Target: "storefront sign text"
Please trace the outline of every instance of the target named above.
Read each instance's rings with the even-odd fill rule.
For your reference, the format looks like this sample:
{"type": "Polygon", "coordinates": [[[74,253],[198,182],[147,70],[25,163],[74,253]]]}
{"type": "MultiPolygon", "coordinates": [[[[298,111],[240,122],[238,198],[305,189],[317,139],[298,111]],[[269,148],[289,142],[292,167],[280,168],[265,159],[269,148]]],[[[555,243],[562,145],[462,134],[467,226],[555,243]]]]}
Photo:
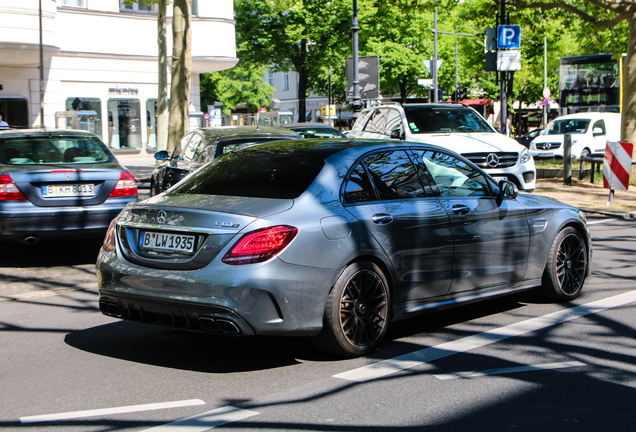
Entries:
{"type": "Polygon", "coordinates": [[[122,88],[117,87],[113,88],[108,88],[109,94],[110,95],[138,95],[138,88],[122,88]]]}

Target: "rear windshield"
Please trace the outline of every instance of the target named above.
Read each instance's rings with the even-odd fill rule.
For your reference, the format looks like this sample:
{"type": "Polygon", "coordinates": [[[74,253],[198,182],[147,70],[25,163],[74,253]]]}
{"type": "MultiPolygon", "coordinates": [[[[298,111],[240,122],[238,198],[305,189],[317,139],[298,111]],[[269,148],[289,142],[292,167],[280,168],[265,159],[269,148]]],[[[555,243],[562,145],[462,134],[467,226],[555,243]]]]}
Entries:
{"type": "Polygon", "coordinates": [[[319,150],[297,149],[290,146],[279,146],[272,144],[242,149],[237,152],[230,152],[204,167],[177,185],[171,192],[175,194],[198,194],[236,196],[262,198],[289,199],[297,198],[308,188],[324,165],[325,152],[319,150]]]}
{"type": "Polygon", "coordinates": [[[74,164],[101,163],[111,161],[111,156],[106,147],[97,137],[68,135],[70,136],[35,136],[15,137],[0,139],[0,163],[4,164],[23,165],[52,164],[74,164]]]}
{"type": "Polygon", "coordinates": [[[416,134],[433,133],[461,133],[484,132],[493,133],[494,131],[482,117],[471,109],[459,107],[435,107],[419,105],[406,106],[405,104],[404,109],[409,127],[412,133],[416,134]]]}
{"type": "Polygon", "coordinates": [[[545,135],[562,135],[567,133],[576,134],[585,134],[590,123],[590,120],[586,119],[565,119],[563,120],[555,120],[549,125],[545,135]]]}

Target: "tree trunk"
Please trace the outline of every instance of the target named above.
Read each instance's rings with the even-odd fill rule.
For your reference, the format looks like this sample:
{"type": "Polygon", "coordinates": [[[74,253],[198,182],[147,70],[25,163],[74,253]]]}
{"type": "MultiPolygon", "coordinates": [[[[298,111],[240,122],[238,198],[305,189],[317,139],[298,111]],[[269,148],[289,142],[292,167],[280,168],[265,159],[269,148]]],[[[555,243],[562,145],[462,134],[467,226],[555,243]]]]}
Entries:
{"type": "Polygon", "coordinates": [[[188,132],[191,58],[191,30],[190,26],[191,6],[191,0],[174,0],[173,25],[173,40],[172,73],[169,119],[168,152],[172,151],[181,138],[188,132]]]}
{"type": "Polygon", "coordinates": [[[625,61],[625,65],[621,92],[623,101],[622,108],[622,122],[621,139],[625,142],[636,144],[636,11],[632,11],[628,17],[628,24],[629,32],[627,54],[625,61]]]}
{"type": "MultiPolygon", "coordinates": [[[[300,70],[298,72],[298,97],[299,101],[298,122],[306,122],[306,99],[307,95],[308,77],[304,71],[300,70]]],[[[316,120],[312,118],[313,122],[316,120]]]]}
{"type": "Polygon", "coordinates": [[[167,77],[167,70],[168,66],[167,57],[166,32],[166,0],[159,0],[158,5],[158,12],[157,16],[158,26],[158,92],[156,130],[156,150],[167,150],[168,134],[168,125],[169,119],[168,114],[167,77]]]}

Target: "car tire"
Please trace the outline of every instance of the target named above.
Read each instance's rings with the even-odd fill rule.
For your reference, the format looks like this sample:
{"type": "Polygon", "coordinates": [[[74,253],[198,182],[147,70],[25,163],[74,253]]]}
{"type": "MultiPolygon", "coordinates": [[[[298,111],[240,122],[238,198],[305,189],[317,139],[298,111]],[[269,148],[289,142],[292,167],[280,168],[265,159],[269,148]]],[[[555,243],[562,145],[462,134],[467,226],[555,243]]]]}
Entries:
{"type": "Polygon", "coordinates": [[[327,299],[324,313],[323,328],[319,334],[313,338],[314,344],[321,350],[343,357],[351,358],[365,355],[375,350],[386,334],[390,312],[390,294],[387,281],[383,273],[378,266],[373,263],[365,261],[360,261],[347,266],[339,277],[327,299]]]}
{"type": "Polygon", "coordinates": [[[591,153],[591,152],[589,148],[584,148],[581,152],[580,157],[589,157],[591,153]]]}
{"type": "Polygon", "coordinates": [[[586,242],[582,235],[575,228],[567,227],[560,232],[555,239],[550,249],[540,288],[541,295],[550,300],[562,302],[572,300],[579,296],[587,275],[588,267],[588,256],[586,242]]]}

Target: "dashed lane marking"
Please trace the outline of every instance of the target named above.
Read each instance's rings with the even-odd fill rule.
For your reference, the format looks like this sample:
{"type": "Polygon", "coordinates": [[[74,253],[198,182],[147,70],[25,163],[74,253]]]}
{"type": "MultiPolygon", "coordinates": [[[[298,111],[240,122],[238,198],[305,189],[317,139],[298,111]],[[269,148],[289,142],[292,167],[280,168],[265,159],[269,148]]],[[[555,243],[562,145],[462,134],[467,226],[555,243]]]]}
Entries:
{"type": "Polygon", "coordinates": [[[201,405],[205,405],[205,402],[199,399],[193,399],[189,400],[185,400],[169,402],[145,404],[119,407],[70,412],[53,414],[31,416],[19,418],[21,423],[26,423],[47,422],[74,419],[88,417],[137,412],[182,407],[201,405]]]}
{"type": "Polygon", "coordinates": [[[258,412],[243,409],[230,406],[227,406],[170,423],[141,431],[142,432],[202,432],[206,430],[244,419],[259,414],[258,412]]]}
{"type": "Polygon", "coordinates": [[[531,371],[550,370],[567,368],[585,366],[585,364],[577,361],[573,361],[571,362],[549,363],[545,364],[533,365],[494,369],[483,371],[469,371],[444,374],[435,374],[433,376],[441,380],[445,380],[463,378],[471,378],[482,377],[490,375],[498,375],[531,371]]]}
{"type": "Polygon", "coordinates": [[[420,350],[400,356],[338,374],[332,377],[351,381],[364,382],[369,381],[425,364],[432,361],[492,344],[510,338],[576,319],[584,316],[601,312],[608,309],[620,306],[636,301],[636,290],[586,304],[574,307],[488,331],[420,350]]]}

